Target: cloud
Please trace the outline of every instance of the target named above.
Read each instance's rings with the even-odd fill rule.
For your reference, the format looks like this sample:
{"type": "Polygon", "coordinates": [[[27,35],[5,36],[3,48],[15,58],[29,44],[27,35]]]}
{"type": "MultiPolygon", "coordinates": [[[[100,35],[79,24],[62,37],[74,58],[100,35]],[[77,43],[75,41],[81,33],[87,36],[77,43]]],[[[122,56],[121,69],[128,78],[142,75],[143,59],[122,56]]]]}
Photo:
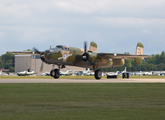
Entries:
{"type": "Polygon", "coordinates": [[[140,27],[149,27],[160,28],[164,28],[165,26],[165,18],[163,19],[156,18],[146,19],[140,18],[124,17],[99,17],[98,19],[101,23],[102,24],[111,26],[120,27],[137,27],[135,28],[140,27]]]}
{"type": "Polygon", "coordinates": [[[128,17],[128,15],[132,17],[136,17],[138,16],[145,17],[162,16],[165,9],[163,6],[165,5],[165,1],[163,0],[157,0],[159,1],[151,0],[112,0],[101,0],[103,1],[97,0],[75,0],[67,1],[69,0],[64,0],[59,2],[54,2],[56,6],[57,7],[63,11],[68,12],[78,13],[81,14],[81,13],[86,14],[94,14],[98,16],[112,16],[110,17],[119,16],[123,16],[124,15],[128,17]],[[158,14],[153,14],[153,13],[157,13],[158,14]]]}
{"type": "Polygon", "coordinates": [[[2,38],[5,34],[5,32],[0,32],[0,38],[2,38]]]}
{"type": "Polygon", "coordinates": [[[142,32],[144,34],[151,34],[153,32],[148,29],[143,29],[142,32]]]}
{"type": "MultiPolygon", "coordinates": [[[[163,0],[120,0],[82,0],[46,0],[48,1],[40,0],[30,0],[26,1],[18,0],[2,0],[0,3],[0,31],[1,45],[5,46],[6,50],[1,51],[1,54],[9,49],[13,50],[18,49],[22,50],[23,49],[30,48],[34,46],[39,46],[39,49],[45,50],[50,45],[54,46],[57,44],[62,44],[72,46],[83,47],[83,41],[96,41],[99,47],[98,50],[106,52],[109,51],[119,52],[125,50],[127,52],[134,51],[134,48],[129,46],[135,46],[137,42],[142,42],[148,46],[147,50],[148,49],[152,49],[155,44],[160,43],[164,43],[165,34],[165,13],[164,15],[165,7],[165,1],[163,0]],[[16,43],[16,47],[12,45],[16,43]]],[[[164,45],[162,44],[157,48],[160,52],[164,49],[164,45]]],[[[152,53],[152,50],[148,50],[148,53],[152,53]]]]}

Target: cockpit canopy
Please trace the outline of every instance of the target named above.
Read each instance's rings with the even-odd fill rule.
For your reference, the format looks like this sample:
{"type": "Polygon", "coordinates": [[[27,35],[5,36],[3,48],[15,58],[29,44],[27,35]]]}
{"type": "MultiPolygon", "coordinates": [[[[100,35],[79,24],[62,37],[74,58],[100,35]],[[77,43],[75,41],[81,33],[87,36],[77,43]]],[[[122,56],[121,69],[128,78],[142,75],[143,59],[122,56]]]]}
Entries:
{"type": "Polygon", "coordinates": [[[54,48],[52,48],[50,49],[51,53],[59,53],[60,50],[69,51],[69,47],[60,45],[59,45],[54,48]]]}
{"type": "Polygon", "coordinates": [[[69,47],[60,45],[59,45],[55,47],[61,49],[63,50],[68,51],[69,51],[69,47]]]}

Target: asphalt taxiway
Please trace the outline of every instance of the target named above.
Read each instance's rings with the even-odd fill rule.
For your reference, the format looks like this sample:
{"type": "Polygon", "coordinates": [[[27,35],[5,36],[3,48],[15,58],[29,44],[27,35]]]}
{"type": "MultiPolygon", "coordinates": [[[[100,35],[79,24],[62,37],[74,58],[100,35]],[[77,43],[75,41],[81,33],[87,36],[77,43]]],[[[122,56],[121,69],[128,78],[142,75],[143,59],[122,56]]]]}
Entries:
{"type": "Polygon", "coordinates": [[[103,79],[99,80],[91,79],[0,79],[0,83],[165,83],[165,79],[103,79]]]}

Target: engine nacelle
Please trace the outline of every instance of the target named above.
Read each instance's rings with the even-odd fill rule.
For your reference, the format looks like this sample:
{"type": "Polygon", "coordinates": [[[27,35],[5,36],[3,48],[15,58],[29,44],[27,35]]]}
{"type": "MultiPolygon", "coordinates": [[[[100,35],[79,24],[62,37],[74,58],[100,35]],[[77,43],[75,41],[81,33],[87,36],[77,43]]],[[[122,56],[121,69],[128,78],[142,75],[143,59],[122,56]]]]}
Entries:
{"type": "MultiPolygon", "coordinates": [[[[48,62],[45,58],[45,57],[44,53],[41,53],[40,58],[41,60],[47,64],[50,64],[50,62],[48,62]]],[[[46,56],[46,58],[47,58],[47,57],[46,56]]]]}
{"type": "Polygon", "coordinates": [[[95,60],[97,56],[98,55],[94,52],[88,52],[89,56],[89,61],[95,61],[95,60]]]}
{"type": "Polygon", "coordinates": [[[142,58],[135,58],[134,60],[136,64],[141,64],[143,60],[142,58]]]}
{"type": "Polygon", "coordinates": [[[113,64],[111,65],[114,66],[123,66],[125,64],[125,60],[123,59],[112,59],[113,64]]]}
{"type": "Polygon", "coordinates": [[[88,52],[83,54],[82,56],[82,60],[85,62],[88,62],[86,61],[90,62],[88,61],[93,62],[94,62],[97,56],[97,54],[91,51],[88,52]]]}

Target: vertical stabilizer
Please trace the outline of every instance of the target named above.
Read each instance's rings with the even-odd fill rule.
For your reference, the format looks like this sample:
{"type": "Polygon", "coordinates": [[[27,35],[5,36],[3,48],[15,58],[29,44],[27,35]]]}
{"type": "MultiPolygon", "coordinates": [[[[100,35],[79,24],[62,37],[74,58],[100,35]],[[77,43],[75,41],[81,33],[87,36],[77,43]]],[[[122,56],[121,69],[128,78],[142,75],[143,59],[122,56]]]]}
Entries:
{"type": "Polygon", "coordinates": [[[97,44],[95,42],[91,42],[90,45],[90,46],[89,50],[95,52],[97,52],[97,44]]]}
{"type": "MultiPolygon", "coordinates": [[[[138,55],[142,55],[143,53],[144,48],[143,44],[139,42],[137,45],[136,49],[136,53],[134,54],[138,55]]],[[[135,58],[134,60],[136,64],[141,64],[143,60],[143,59],[139,57],[140,58],[135,58]]]]}
{"type": "Polygon", "coordinates": [[[137,45],[136,49],[136,53],[134,54],[141,55],[143,54],[143,50],[144,48],[143,44],[139,42],[137,45]]]}
{"type": "Polygon", "coordinates": [[[124,73],[126,73],[126,66],[123,72],[124,73]]]}

